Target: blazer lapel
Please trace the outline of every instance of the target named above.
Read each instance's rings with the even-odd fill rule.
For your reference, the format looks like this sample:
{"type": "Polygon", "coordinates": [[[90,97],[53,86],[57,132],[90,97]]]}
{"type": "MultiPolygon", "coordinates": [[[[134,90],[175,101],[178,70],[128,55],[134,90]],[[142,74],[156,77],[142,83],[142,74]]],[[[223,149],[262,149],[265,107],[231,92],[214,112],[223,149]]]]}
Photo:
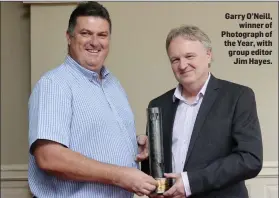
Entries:
{"type": "Polygon", "coordinates": [[[165,172],[170,173],[172,172],[172,134],[173,126],[175,115],[178,105],[179,101],[177,100],[174,101],[176,102],[173,102],[172,97],[174,92],[173,91],[171,96],[170,94],[170,99],[167,101],[171,103],[172,104],[168,104],[164,107],[169,107],[165,109],[163,115],[163,127],[164,133],[163,137],[164,151],[165,171],[165,172]]]}
{"type": "Polygon", "coordinates": [[[218,90],[219,86],[218,85],[218,81],[211,73],[211,77],[208,84],[204,97],[197,116],[194,126],[191,138],[190,143],[187,154],[185,162],[184,169],[186,168],[186,165],[190,156],[196,140],[198,137],[200,131],[208,113],[209,113],[210,109],[212,106],[218,94],[218,90]]]}

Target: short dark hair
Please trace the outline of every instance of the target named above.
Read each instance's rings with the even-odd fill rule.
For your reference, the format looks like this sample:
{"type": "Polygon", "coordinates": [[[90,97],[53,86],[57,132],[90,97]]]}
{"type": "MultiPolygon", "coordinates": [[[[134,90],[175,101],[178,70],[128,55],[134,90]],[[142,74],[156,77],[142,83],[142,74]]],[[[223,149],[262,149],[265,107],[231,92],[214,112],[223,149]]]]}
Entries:
{"type": "Polygon", "coordinates": [[[67,32],[72,35],[77,22],[77,18],[81,16],[88,16],[99,17],[106,20],[109,24],[109,29],[111,34],[111,28],[112,28],[110,16],[108,10],[102,5],[97,2],[91,1],[88,2],[85,2],[79,3],[77,7],[72,12],[69,20],[67,32]]]}

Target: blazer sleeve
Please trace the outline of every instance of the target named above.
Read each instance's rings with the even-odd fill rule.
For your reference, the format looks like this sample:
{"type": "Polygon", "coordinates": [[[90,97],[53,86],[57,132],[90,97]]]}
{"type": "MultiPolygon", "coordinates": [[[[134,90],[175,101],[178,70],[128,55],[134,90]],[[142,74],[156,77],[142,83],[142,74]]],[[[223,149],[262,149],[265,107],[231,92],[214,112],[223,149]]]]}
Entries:
{"type": "Polygon", "coordinates": [[[263,150],[261,133],[259,121],[257,113],[255,96],[253,90],[249,88],[244,88],[238,99],[236,106],[232,122],[232,133],[233,141],[235,141],[235,146],[230,155],[215,161],[203,169],[188,172],[188,176],[192,195],[208,191],[216,190],[241,181],[256,177],[262,168],[263,154],[263,150]]]}

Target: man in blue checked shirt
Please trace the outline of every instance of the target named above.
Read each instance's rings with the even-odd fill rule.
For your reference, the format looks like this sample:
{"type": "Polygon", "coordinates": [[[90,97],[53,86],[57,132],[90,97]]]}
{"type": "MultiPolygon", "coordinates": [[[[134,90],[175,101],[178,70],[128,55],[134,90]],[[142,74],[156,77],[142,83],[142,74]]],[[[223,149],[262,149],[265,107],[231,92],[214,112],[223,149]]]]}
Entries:
{"type": "Polygon", "coordinates": [[[157,182],[152,177],[138,170],[138,162],[146,157],[146,138],[142,137],[137,140],[135,130],[134,117],[125,92],[119,82],[108,70],[103,64],[108,54],[111,32],[111,21],[108,11],[97,2],[80,3],[70,16],[67,33],[68,49],[68,54],[61,65],[43,75],[33,89],[29,102],[29,141],[30,151],[28,179],[31,191],[35,197],[44,198],[131,198],[135,193],[140,196],[149,194],[156,189],[157,182]],[[140,152],[138,153],[138,143],[140,152]]]}

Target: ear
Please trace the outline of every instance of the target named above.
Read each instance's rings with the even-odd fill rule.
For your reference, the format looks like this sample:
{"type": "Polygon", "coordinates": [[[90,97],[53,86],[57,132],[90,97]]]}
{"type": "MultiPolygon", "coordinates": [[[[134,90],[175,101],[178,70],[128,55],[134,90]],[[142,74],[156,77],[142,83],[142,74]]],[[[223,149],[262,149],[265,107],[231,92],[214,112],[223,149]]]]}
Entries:
{"type": "Polygon", "coordinates": [[[208,48],[207,53],[208,62],[211,63],[212,59],[212,51],[213,50],[209,49],[208,48]]]}
{"type": "Polygon", "coordinates": [[[66,33],[66,37],[68,45],[68,47],[71,43],[71,36],[67,30],[66,33]]]}

